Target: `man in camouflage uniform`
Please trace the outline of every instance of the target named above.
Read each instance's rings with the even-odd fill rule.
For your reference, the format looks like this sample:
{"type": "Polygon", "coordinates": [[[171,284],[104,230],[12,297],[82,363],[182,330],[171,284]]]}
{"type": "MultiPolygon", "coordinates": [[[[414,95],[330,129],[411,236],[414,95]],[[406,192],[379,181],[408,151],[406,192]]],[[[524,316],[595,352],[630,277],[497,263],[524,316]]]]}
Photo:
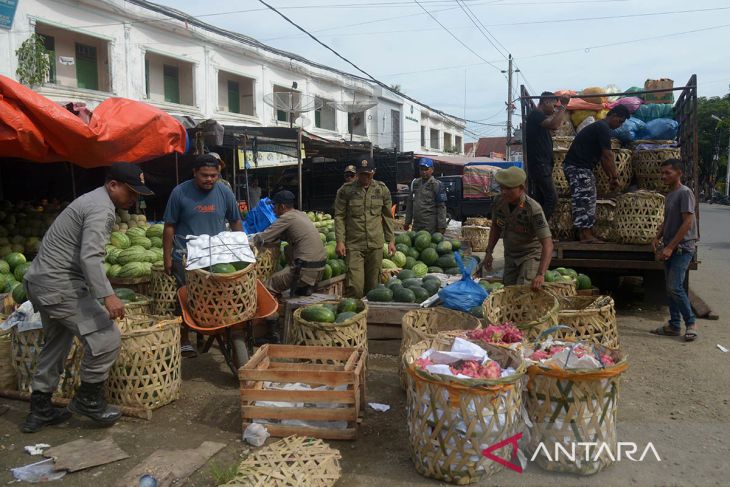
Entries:
{"type": "Polygon", "coordinates": [[[548,268],[552,257],[553,245],[550,231],[541,206],[525,193],[526,173],[517,167],[497,171],[496,178],[501,188],[501,194],[494,203],[491,229],[485,259],[486,268],[491,269],[493,262],[492,252],[500,237],[504,236],[504,252],[505,266],[503,280],[504,285],[530,284],[533,290],[539,290],[544,283],[544,275],[548,268]]]}
{"type": "Polygon", "coordinates": [[[383,182],[372,180],[375,170],[372,158],[364,155],[356,164],[357,177],[355,181],[344,184],[337,192],[334,211],[336,242],[336,253],[345,257],[347,266],[348,296],[359,298],[377,285],[383,256],[383,245],[387,241],[390,254],[395,252],[390,192],[383,182]]]}
{"type": "Polygon", "coordinates": [[[441,183],[433,177],[433,161],[428,158],[420,158],[419,165],[421,178],[413,180],[410,187],[410,193],[406,203],[406,213],[404,230],[408,231],[412,223],[414,231],[426,230],[430,233],[440,232],[444,234],[446,227],[446,194],[441,183]]]}

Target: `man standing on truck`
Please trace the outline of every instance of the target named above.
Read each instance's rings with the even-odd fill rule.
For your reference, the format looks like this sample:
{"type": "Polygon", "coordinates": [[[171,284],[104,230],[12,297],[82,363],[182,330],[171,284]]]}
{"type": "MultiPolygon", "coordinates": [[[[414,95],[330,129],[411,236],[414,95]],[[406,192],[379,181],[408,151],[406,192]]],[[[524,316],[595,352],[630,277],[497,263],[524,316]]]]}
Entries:
{"type": "Polygon", "coordinates": [[[347,293],[349,297],[360,298],[378,284],[383,255],[383,245],[387,241],[389,254],[395,253],[395,246],[390,191],[384,183],[373,180],[375,169],[373,159],[369,156],[362,156],[357,163],[357,179],[352,182],[344,184],[337,192],[334,208],[336,242],[336,253],[346,258],[347,270],[347,293]]]}
{"type": "Polygon", "coordinates": [[[668,159],[661,165],[661,176],[663,183],[671,189],[665,198],[664,219],[653,241],[653,246],[659,260],[664,261],[666,285],[670,315],[668,323],[650,332],[654,334],[664,336],[679,336],[681,331],[681,319],[684,319],[686,328],[684,338],[686,342],[694,341],[698,336],[695,318],[684,284],[686,275],[695,253],[696,242],[698,238],[697,223],[695,215],[695,200],[693,191],[681,183],[682,169],[682,161],[677,159],[668,159]]]}
{"type": "Polygon", "coordinates": [[[563,164],[563,169],[572,193],[572,208],[573,226],[579,230],[579,239],[581,243],[605,243],[594,236],[592,229],[595,223],[596,197],[596,179],[593,171],[600,161],[601,166],[608,176],[611,190],[615,190],[618,186],[618,175],[611,148],[610,130],[620,127],[630,115],[628,109],[622,105],[618,105],[609,111],[605,119],[590,124],[577,134],[567,154],[563,164]]]}
{"type": "Polygon", "coordinates": [[[488,270],[492,268],[493,262],[492,252],[500,237],[504,236],[504,253],[505,265],[503,279],[505,285],[519,285],[530,284],[533,290],[538,290],[544,285],[544,275],[548,268],[552,257],[553,245],[550,229],[541,207],[536,201],[525,194],[526,173],[515,166],[498,171],[495,177],[501,188],[501,193],[495,202],[492,215],[492,225],[485,257],[485,266],[488,270]]]}
{"type": "Polygon", "coordinates": [[[421,177],[413,180],[410,186],[410,191],[406,203],[406,212],[404,230],[408,231],[412,225],[414,231],[426,230],[432,234],[436,232],[444,233],[446,228],[446,205],[447,197],[441,182],[433,177],[433,161],[428,158],[420,158],[418,163],[421,177]]]}
{"type": "Polygon", "coordinates": [[[537,201],[543,209],[546,219],[550,220],[557,202],[557,194],[552,177],[553,165],[553,146],[551,130],[556,130],[567,118],[566,108],[570,98],[564,96],[560,98],[561,106],[555,108],[559,98],[553,93],[546,91],[541,94],[537,108],[531,111],[527,118],[526,125],[526,159],[531,197],[537,201]]]}

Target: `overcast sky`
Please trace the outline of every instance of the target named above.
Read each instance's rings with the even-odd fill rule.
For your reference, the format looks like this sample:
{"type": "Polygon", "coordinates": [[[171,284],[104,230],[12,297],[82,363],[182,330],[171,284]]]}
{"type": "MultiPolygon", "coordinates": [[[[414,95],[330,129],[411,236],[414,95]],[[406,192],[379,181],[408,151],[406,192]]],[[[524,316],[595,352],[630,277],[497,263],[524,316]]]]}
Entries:
{"type": "MultiPolygon", "coordinates": [[[[464,0],[465,11],[456,0],[419,0],[421,5],[474,52],[464,47],[412,0],[266,0],[270,4],[375,77],[388,84],[399,84],[408,95],[451,114],[486,123],[504,124],[507,90],[505,53],[512,53],[520,72],[519,83],[527,82],[531,92],[615,85],[622,89],[643,85],[644,79],[666,77],[675,80],[675,87],[685,83],[693,73],[698,75],[700,97],[725,95],[730,89],[730,3],[726,0],[502,0],[464,0]],[[494,47],[467,16],[469,10],[481,21],[499,49],[494,47]]],[[[357,72],[256,0],[155,0],[161,4],[180,9],[209,23],[244,34],[271,45],[350,72],[357,72]]],[[[481,135],[504,135],[504,128],[469,124],[469,128],[481,135]]]]}

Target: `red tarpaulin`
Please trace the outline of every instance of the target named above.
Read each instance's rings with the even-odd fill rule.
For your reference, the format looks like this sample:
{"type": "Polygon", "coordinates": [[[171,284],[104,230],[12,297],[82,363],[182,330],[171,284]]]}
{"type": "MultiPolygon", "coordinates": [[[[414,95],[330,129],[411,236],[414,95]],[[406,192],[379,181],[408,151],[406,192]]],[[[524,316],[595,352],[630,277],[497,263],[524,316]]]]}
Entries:
{"type": "Polygon", "coordinates": [[[147,104],[123,98],[110,98],[102,102],[94,111],[90,123],[86,123],[63,107],[7,77],[0,76],[0,157],[21,158],[36,162],[68,161],[86,168],[105,166],[117,161],[140,162],[176,152],[185,153],[187,135],[183,126],[171,116],[160,110],[147,104]]]}

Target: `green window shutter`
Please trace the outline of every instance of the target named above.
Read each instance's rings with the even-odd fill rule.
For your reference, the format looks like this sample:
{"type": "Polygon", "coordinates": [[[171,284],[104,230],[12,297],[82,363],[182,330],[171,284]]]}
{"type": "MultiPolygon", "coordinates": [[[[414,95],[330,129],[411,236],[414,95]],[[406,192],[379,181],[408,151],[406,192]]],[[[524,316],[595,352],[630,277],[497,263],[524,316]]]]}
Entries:
{"type": "Polygon", "coordinates": [[[49,83],[56,83],[56,63],[55,42],[55,38],[51,36],[43,35],[44,46],[48,53],[50,67],[49,68],[49,83]]]}
{"type": "Polygon", "coordinates": [[[317,109],[315,112],[315,127],[320,128],[321,128],[321,109],[317,109]]]}
{"type": "Polygon", "coordinates": [[[149,59],[145,59],[145,91],[147,99],[151,98],[150,87],[150,68],[149,59]]]}
{"type": "Polygon", "coordinates": [[[234,113],[241,113],[240,108],[240,101],[239,86],[238,82],[229,80],[228,83],[228,111],[234,113]]]}
{"type": "Polygon", "coordinates": [[[165,102],[176,103],[180,104],[179,81],[179,70],[177,66],[163,65],[163,76],[164,96],[165,102]]]}
{"type": "Polygon", "coordinates": [[[277,110],[277,120],[283,122],[288,122],[288,113],[282,110],[277,110]]]}
{"type": "Polygon", "coordinates": [[[77,85],[80,88],[98,90],[98,79],[97,56],[96,47],[77,43],[75,45],[76,60],[75,58],[76,67],[77,85]]]}

